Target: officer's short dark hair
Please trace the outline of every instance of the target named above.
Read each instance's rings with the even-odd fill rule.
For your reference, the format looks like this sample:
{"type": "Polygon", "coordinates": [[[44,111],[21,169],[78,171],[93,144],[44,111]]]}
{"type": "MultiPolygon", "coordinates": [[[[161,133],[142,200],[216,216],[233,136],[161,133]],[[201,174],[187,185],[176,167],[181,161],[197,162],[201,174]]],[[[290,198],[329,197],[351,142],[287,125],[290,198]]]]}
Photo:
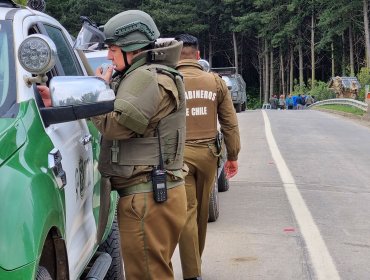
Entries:
{"type": "Polygon", "coordinates": [[[198,49],[198,40],[195,36],[188,34],[180,34],[174,37],[175,40],[183,42],[183,47],[192,47],[196,49],[198,49]]]}

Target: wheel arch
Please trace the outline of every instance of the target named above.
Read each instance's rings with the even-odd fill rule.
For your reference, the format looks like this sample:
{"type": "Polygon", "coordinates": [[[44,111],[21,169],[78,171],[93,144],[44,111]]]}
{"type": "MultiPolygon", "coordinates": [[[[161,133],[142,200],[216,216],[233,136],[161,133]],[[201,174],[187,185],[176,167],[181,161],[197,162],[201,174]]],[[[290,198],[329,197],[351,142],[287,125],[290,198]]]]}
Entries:
{"type": "Polygon", "coordinates": [[[54,279],[60,280],[65,279],[69,279],[69,273],[68,258],[65,240],[63,239],[61,234],[57,227],[52,227],[48,233],[43,244],[41,254],[38,265],[45,267],[52,277],[54,279]]]}
{"type": "MultiPolygon", "coordinates": [[[[8,179],[0,188],[2,194],[0,208],[0,218],[2,222],[0,229],[0,240],[4,241],[0,247],[0,265],[8,270],[16,269],[32,262],[36,262],[41,256],[45,241],[51,233],[55,233],[60,236],[65,229],[64,198],[64,191],[58,188],[50,175],[41,173],[35,174],[28,174],[16,172],[12,169],[8,175],[12,179],[8,179]]],[[[0,168],[0,177],[4,178],[2,173],[8,171],[4,168],[0,168]]]]}

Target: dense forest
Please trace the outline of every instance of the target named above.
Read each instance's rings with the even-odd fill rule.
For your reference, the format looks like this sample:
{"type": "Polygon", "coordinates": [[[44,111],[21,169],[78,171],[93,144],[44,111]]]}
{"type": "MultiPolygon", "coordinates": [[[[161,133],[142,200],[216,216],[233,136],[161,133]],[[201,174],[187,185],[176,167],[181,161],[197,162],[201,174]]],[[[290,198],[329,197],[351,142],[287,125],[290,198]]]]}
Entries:
{"type": "Polygon", "coordinates": [[[235,67],[245,80],[248,87],[248,95],[253,104],[266,102],[271,95],[304,92],[309,92],[320,99],[329,98],[332,93],[327,89],[328,80],[335,76],[357,76],[362,86],[359,99],[364,99],[364,84],[370,84],[369,68],[370,64],[369,9],[369,0],[201,0],[64,0],[46,0],[46,12],[60,21],[75,37],[81,27],[80,15],[88,16],[98,24],[103,24],[112,16],[121,11],[129,9],[140,9],[149,13],[154,19],[163,37],[172,37],[179,33],[191,33],[200,39],[201,57],[209,61],[212,67],[235,67]]]}

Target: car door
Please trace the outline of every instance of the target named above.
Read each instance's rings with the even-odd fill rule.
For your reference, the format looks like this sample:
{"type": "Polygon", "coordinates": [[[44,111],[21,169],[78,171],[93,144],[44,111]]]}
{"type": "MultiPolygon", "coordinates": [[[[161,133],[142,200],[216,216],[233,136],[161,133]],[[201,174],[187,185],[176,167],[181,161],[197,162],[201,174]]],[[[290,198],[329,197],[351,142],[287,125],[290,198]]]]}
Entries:
{"type": "MultiPolygon", "coordinates": [[[[65,215],[65,234],[63,234],[66,242],[70,275],[71,279],[77,279],[78,275],[91,257],[96,240],[96,225],[93,213],[93,170],[92,139],[87,124],[85,120],[78,120],[65,123],[53,124],[45,127],[45,131],[55,147],[49,152],[51,160],[58,158],[52,155],[59,153],[62,159],[60,163],[56,162],[64,173],[64,178],[61,178],[65,185],[60,187],[64,189],[65,215]]],[[[47,22],[39,22],[31,28],[32,32],[36,32],[45,34],[53,40],[57,48],[58,60],[55,67],[48,73],[49,79],[57,75],[66,75],[71,76],[84,75],[84,71],[81,66],[71,46],[68,35],[59,27],[47,22]]]]}

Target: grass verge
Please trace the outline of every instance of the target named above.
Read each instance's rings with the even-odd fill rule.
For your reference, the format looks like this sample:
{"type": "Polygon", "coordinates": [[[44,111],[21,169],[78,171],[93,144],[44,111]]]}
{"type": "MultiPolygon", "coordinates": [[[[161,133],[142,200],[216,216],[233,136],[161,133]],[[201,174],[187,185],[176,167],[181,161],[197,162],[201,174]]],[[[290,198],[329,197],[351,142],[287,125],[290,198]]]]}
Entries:
{"type": "Polygon", "coordinates": [[[359,116],[363,116],[366,112],[358,108],[352,106],[346,105],[334,104],[332,105],[325,105],[319,106],[320,108],[337,111],[341,112],[348,113],[359,116]]]}

